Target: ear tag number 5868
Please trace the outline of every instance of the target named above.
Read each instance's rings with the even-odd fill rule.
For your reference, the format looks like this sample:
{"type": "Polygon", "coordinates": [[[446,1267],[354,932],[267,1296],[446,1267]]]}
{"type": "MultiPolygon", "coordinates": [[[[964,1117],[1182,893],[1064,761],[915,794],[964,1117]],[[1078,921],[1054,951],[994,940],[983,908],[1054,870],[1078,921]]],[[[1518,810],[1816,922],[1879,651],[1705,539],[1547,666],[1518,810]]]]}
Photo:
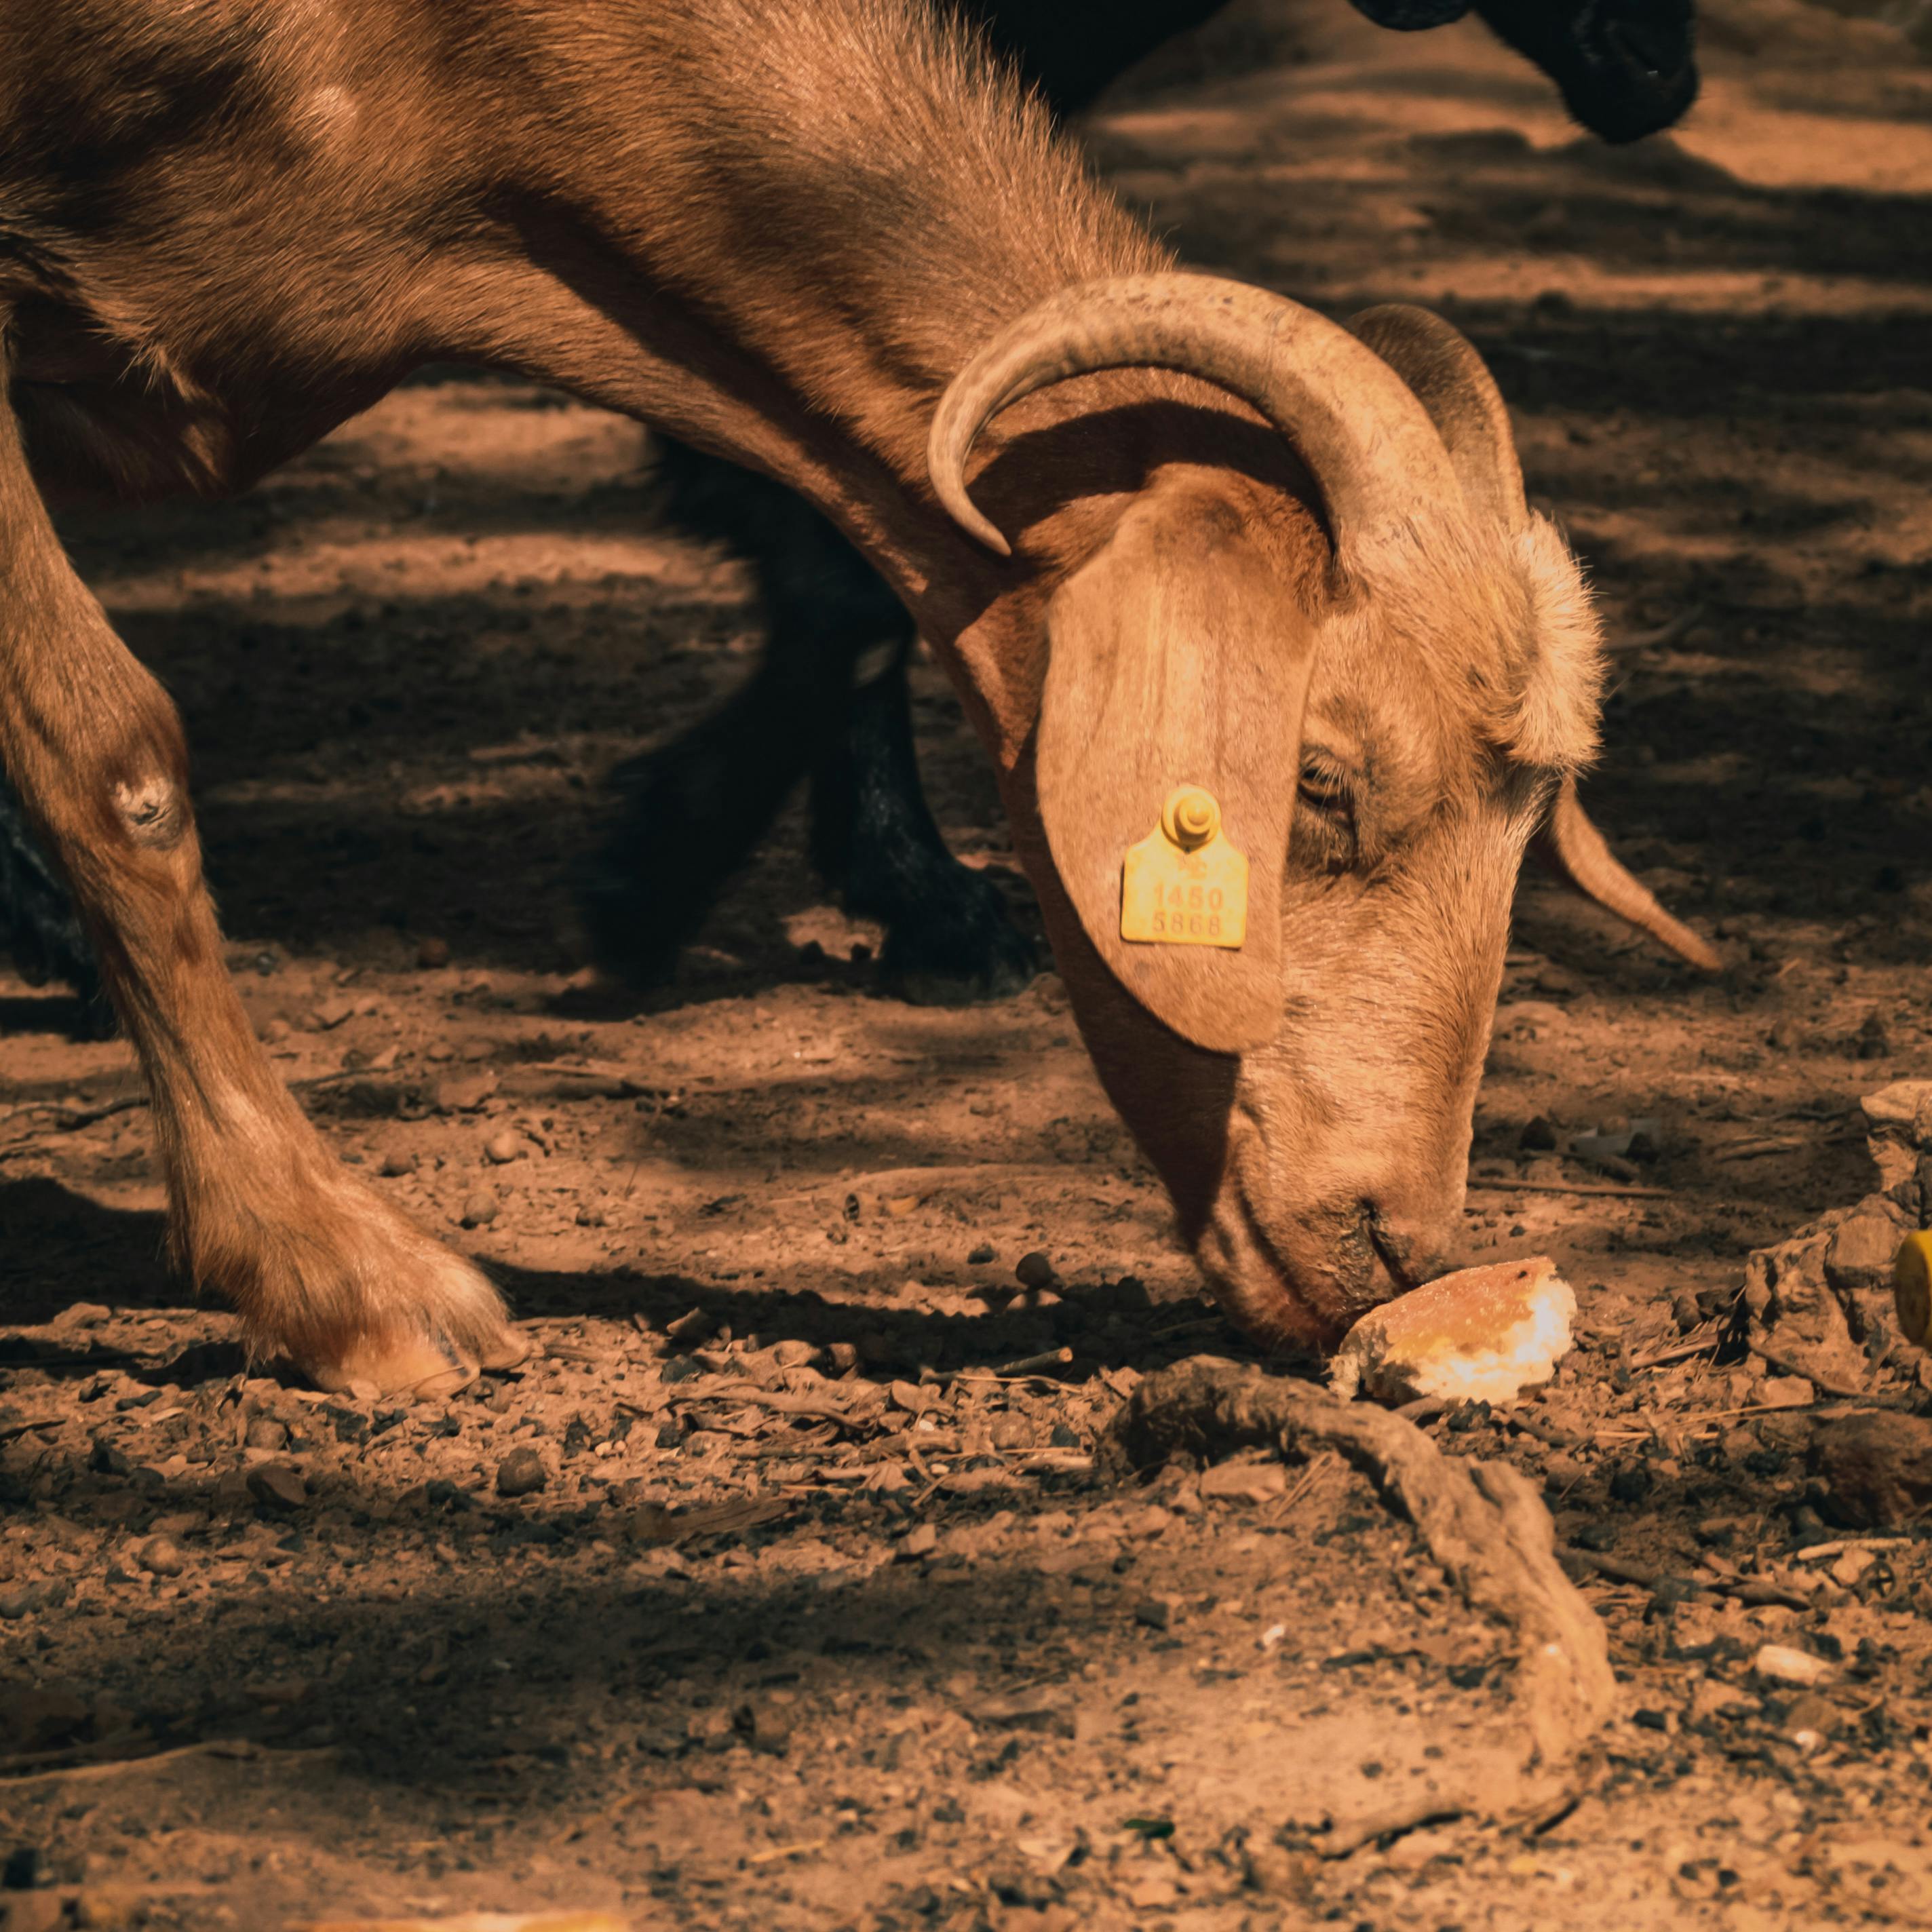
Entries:
{"type": "Polygon", "coordinates": [[[1198,786],[1186,785],[1171,794],[1162,808],[1160,826],[1126,852],[1123,868],[1120,934],[1128,941],[1240,948],[1245,940],[1249,862],[1222,834],[1220,806],[1213,796],[1198,786]]]}

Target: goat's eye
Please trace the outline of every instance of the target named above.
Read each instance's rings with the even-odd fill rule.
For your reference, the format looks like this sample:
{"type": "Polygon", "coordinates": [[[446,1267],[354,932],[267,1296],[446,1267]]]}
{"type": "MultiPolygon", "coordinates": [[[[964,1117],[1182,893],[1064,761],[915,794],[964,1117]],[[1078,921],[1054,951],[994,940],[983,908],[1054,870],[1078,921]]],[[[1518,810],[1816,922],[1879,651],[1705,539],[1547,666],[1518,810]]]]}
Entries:
{"type": "Polygon", "coordinates": [[[1336,769],[1322,760],[1311,760],[1304,764],[1298,781],[1299,802],[1331,818],[1353,820],[1352,794],[1347,779],[1336,769]]]}
{"type": "Polygon", "coordinates": [[[1330,868],[1344,867],[1353,860],[1357,846],[1354,799],[1349,779],[1328,759],[1316,756],[1304,760],[1298,784],[1298,832],[1310,837],[1330,868]]]}

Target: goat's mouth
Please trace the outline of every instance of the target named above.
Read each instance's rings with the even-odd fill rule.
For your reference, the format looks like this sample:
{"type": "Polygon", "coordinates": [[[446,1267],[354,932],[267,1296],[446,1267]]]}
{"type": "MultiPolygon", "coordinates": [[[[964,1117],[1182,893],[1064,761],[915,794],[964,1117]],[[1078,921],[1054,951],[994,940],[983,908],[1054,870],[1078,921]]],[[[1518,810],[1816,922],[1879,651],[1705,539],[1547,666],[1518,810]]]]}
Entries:
{"type": "Polygon", "coordinates": [[[1396,1240],[1380,1210],[1371,1208],[1365,1214],[1364,1224],[1370,1246],[1393,1286],[1391,1294],[1377,1298],[1378,1302],[1406,1292],[1420,1285],[1427,1270],[1418,1267],[1412,1244],[1396,1240]]]}
{"type": "Polygon", "coordinates": [[[1246,1190],[1234,1186],[1217,1198],[1196,1243],[1196,1258],[1216,1300],[1244,1333],[1263,1346],[1299,1351],[1331,1348],[1361,1315],[1415,1286],[1414,1261],[1370,1207],[1312,1208],[1301,1216],[1262,1216],[1246,1190]]]}

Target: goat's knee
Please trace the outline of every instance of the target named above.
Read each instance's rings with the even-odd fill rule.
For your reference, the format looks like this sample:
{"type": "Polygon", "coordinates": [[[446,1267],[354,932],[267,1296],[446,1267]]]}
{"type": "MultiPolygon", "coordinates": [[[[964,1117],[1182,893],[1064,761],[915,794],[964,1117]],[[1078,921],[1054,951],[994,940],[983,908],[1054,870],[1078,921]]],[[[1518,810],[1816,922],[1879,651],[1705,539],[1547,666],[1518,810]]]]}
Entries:
{"type": "Polygon", "coordinates": [[[166,852],[178,846],[188,832],[191,821],[184,789],[176,781],[160,773],[152,772],[136,778],[118,780],[112,787],[110,797],[119,832],[131,844],[141,849],[166,852]]]}

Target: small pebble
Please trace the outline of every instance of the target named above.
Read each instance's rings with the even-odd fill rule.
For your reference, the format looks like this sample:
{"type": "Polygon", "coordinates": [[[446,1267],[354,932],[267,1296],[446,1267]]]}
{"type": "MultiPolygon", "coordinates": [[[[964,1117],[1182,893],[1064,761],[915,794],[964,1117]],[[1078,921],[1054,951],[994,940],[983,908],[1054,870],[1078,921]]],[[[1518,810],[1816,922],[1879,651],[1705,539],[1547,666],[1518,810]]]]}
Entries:
{"type": "Polygon", "coordinates": [[[285,1424],[272,1416],[257,1416],[250,1420],[245,1435],[245,1444],[248,1448],[274,1450],[286,1447],[290,1434],[285,1424]]]}
{"type": "Polygon", "coordinates": [[[52,1890],[10,1892],[7,1895],[4,1932],[59,1932],[68,1923],[65,1900],[62,1893],[52,1890]]]}
{"type": "Polygon", "coordinates": [[[1780,1645],[1762,1646],[1754,1657],[1752,1667],[1756,1675],[1766,1680],[1809,1688],[1828,1682],[1836,1675],[1832,1664],[1812,1653],[1780,1645]]]}
{"type": "Polygon", "coordinates": [[[495,1484],[498,1494],[508,1498],[518,1498],[538,1492],[547,1487],[550,1476],[536,1449],[526,1446],[512,1451],[498,1463],[495,1484]]]}
{"type": "Polygon", "coordinates": [[[486,1156],[493,1164],[507,1164],[524,1157],[528,1150],[526,1144],[521,1136],[512,1130],[504,1129],[486,1141],[484,1150],[486,1156]]]}
{"type": "Polygon", "coordinates": [[[993,1264],[997,1259],[996,1250],[991,1244],[982,1242],[974,1246],[967,1257],[968,1264],[974,1267],[993,1264]]]}
{"type": "Polygon", "coordinates": [[[308,1500],[308,1487],[302,1473],[290,1464],[271,1462],[258,1465],[246,1474],[247,1488],[259,1504],[272,1509],[293,1510],[300,1507],[308,1500]]]}
{"type": "Polygon", "coordinates": [[[448,964],[451,957],[451,950],[448,942],[439,936],[424,938],[418,945],[416,958],[418,967],[426,969],[440,968],[448,964]]]}
{"type": "Polygon", "coordinates": [[[379,1172],[386,1178],[397,1178],[414,1173],[418,1164],[416,1156],[413,1153],[398,1150],[385,1154],[379,1172]]]}
{"type": "Polygon", "coordinates": [[[494,1221],[498,1214],[500,1204],[496,1196],[488,1191],[479,1190],[468,1195],[463,1202],[461,1211],[462,1226],[470,1228],[484,1226],[494,1221]]]}
{"type": "Polygon", "coordinates": [[[931,1523],[920,1523],[909,1531],[899,1543],[897,1554],[902,1560],[914,1560],[930,1554],[936,1549],[938,1540],[936,1528],[931,1523]]]}
{"type": "Polygon", "coordinates": [[[1041,1291],[1050,1286],[1057,1277],[1050,1258],[1042,1251],[1033,1250],[1023,1256],[1015,1267],[1015,1277],[1023,1288],[1041,1291]]]}
{"type": "Polygon", "coordinates": [[[1147,1595],[1136,1604],[1134,1614],[1136,1624],[1163,1631],[1172,1627],[1178,1613],[1179,1605],[1176,1598],[1167,1594],[1147,1595]]]}
{"type": "Polygon", "coordinates": [[[166,1536],[153,1536],[140,1544],[134,1552],[135,1561],[146,1570],[157,1576],[172,1577],[182,1574],[186,1564],[179,1547],[166,1536]]]}

